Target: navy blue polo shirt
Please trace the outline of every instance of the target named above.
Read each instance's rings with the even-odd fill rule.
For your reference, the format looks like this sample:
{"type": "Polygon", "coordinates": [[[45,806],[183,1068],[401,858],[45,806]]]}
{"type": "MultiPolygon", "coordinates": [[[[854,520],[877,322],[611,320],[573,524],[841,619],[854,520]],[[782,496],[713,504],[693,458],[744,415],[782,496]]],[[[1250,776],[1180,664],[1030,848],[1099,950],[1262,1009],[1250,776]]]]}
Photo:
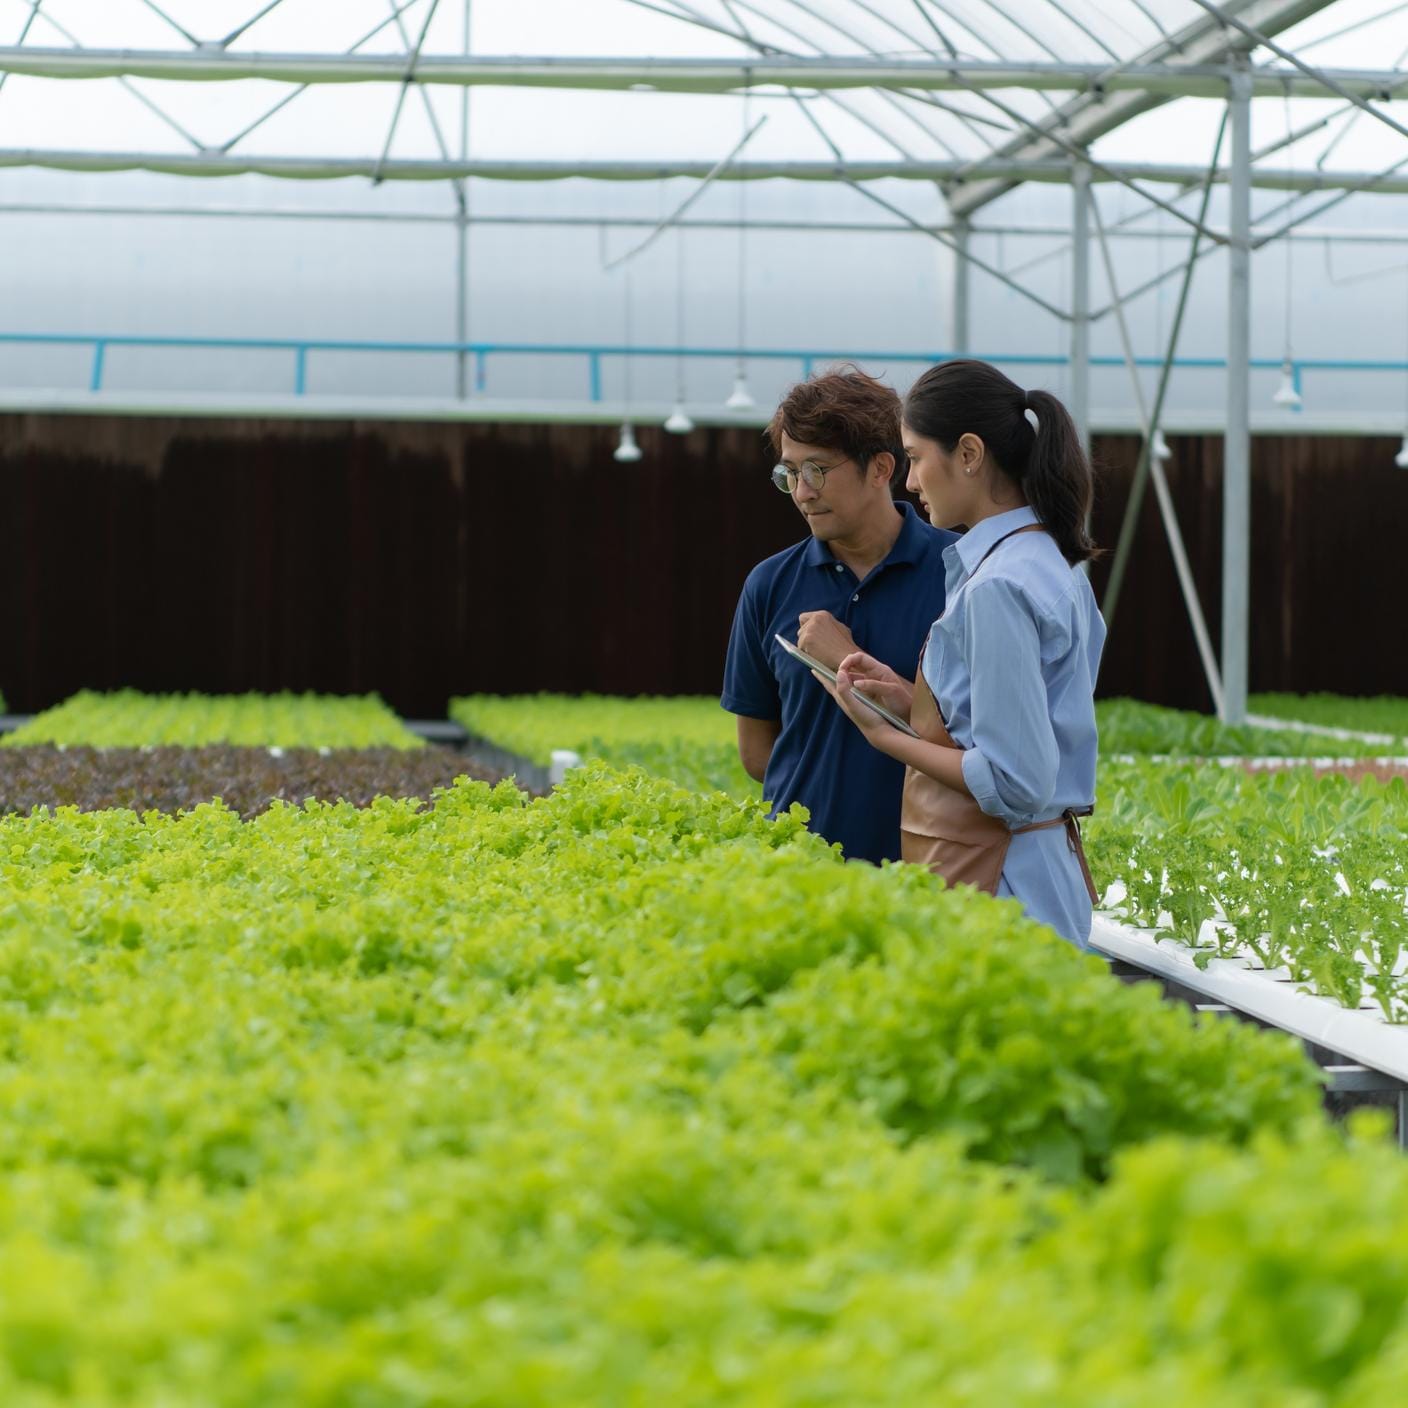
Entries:
{"type": "Polygon", "coordinates": [[[904,770],[902,765],[872,747],[803,664],[788,656],[773,638],[776,632],[795,643],[802,611],[827,610],[848,627],[860,647],[911,680],[916,676],[919,654],[933,622],[943,613],[945,594],[944,550],[958,535],[929,526],[907,501],[895,502],[905,522],[889,554],[862,582],[818,540],[810,538],[763,561],[748,574],[736,611],[727,655],[721,704],[729,713],[782,722],[762,785],[776,815],[798,801],[810,810],[810,829],[841,845],[846,856],[877,862],[899,858],[899,819],[904,770]]]}

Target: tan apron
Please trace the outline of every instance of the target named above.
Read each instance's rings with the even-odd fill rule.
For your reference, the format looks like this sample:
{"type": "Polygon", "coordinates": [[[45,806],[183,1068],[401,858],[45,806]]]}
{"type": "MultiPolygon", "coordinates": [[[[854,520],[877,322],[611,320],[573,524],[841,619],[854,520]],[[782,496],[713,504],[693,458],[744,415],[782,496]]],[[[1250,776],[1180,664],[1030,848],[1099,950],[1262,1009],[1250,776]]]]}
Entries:
{"type": "MultiPolygon", "coordinates": [[[[995,896],[1012,836],[1060,826],[1066,828],[1068,843],[1079,864],[1092,904],[1099,902],[1081,841],[1078,817],[1091,814],[1094,808],[1068,809],[1059,817],[1012,830],[1001,820],[984,812],[970,794],[950,787],[910,766],[906,768],[902,800],[901,825],[901,858],[906,862],[926,865],[950,884],[968,884],[995,896]]],[[[922,651],[910,717],[910,724],[925,741],[962,751],[948,732],[936,700],[924,676],[922,651]]],[[[1024,532],[1046,531],[1038,525],[1028,525],[998,539],[979,562],[978,567],[1008,538],[1024,532]]]]}

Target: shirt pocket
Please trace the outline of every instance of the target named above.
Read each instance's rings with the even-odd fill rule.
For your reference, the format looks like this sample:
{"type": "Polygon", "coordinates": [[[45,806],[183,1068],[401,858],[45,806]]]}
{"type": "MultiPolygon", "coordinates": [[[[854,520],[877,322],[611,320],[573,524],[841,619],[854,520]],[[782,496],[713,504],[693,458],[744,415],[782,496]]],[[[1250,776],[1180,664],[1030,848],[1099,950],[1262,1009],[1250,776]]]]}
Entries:
{"type": "Polygon", "coordinates": [[[962,621],[963,604],[961,595],[956,595],[951,609],[932,625],[925,656],[926,674],[931,681],[952,678],[955,663],[964,660],[964,635],[962,621]]]}

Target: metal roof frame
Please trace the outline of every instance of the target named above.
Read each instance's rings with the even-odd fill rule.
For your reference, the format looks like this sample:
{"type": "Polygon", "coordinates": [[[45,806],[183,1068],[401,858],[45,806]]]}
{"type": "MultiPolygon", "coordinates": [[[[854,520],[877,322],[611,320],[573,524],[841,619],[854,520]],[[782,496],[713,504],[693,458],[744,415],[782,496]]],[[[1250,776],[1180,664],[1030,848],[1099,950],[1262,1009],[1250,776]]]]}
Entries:
{"type": "MultiPolygon", "coordinates": [[[[1244,48],[1244,43],[1233,39],[1216,19],[1206,13],[1175,34],[1166,36],[1155,47],[1090,91],[1073,99],[1028,137],[1008,144],[997,153],[1007,156],[1041,154],[1051,151],[1056,133],[1077,146],[1085,146],[1168,100],[1169,90],[1139,76],[1145,68],[1211,67],[1219,72],[1218,97],[1227,95],[1227,60],[1244,48]]],[[[1333,0],[1237,0],[1228,8],[1249,17],[1268,33],[1279,33],[1329,5],[1333,0]]],[[[949,202],[954,214],[968,217],[1012,187],[1008,184],[993,183],[954,193],[949,202]]],[[[1254,92],[1259,81],[1262,95],[1279,96],[1285,92],[1286,75],[1267,67],[1253,76],[1254,92]]]]}
{"type": "MultiPolygon", "coordinates": [[[[1156,61],[1116,66],[1086,63],[1022,62],[972,59],[779,56],[765,58],[557,58],[537,56],[453,56],[415,53],[367,54],[266,53],[207,50],[149,50],[54,48],[0,45],[0,72],[60,80],[87,80],[119,77],[200,82],[224,82],[257,79],[301,85],[406,82],[407,67],[414,64],[413,81],[426,85],[570,88],[586,90],[729,94],[750,87],[948,91],[1022,89],[1083,94],[1097,101],[1117,93],[1148,93],[1162,97],[1226,95],[1227,69],[1224,58],[1182,63],[1156,61]]],[[[1325,80],[1269,64],[1252,67],[1253,96],[1325,96],[1325,80]]],[[[1391,98],[1408,80],[1402,69],[1317,69],[1363,98],[1391,98]]],[[[1301,7],[1324,8],[1335,0],[1299,0],[1301,7]]],[[[1062,127],[1074,129],[1074,123],[1063,116],[1062,127]]]]}
{"type": "MultiPolygon", "coordinates": [[[[893,179],[929,183],[988,176],[1012,181],[1067,185],[1077,162],[1071,160],[907,161],[738,161],[720,170],[716,161],[548,161],[442,158],[240,156],[215,149],[188,153],[110,151],[106,152],[0,148],[0,169],[22,167],[97,173],[139,170],[192,177],[216,177],[255,174],[293,180],[324,180],[361,177],[369,180],[426,182],[474,179],[534,182],[578,179],[645,182],[673,179],[744,181],[777,179],[851,183],[893,179]]],[[[1253,187],[1304,193],[1372,190],[1379,193],[1408,192],[1408,174],[1399,174],[1402,164],[1378,172],[1322,172],[1284,168],[1255,168],[1250,177],[1253,187]]],[[[1143,181],[1185,186],[1204,179],[1206,171],[1192,165],[1113,161],[1090,166],[1092,183],[1143,181]]],[[[1227,183],[1231,172],[1221,167],[1214,182],[1227,183]]]]}

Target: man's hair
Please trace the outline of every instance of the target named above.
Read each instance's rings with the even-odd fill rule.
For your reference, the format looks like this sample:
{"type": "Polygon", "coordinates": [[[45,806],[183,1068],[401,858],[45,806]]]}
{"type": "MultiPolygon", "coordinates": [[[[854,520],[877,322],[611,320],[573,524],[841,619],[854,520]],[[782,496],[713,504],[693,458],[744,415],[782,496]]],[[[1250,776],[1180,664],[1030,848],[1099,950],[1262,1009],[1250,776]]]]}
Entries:
{"type": "Polygon", "coordinates": [[[895,468],[891,478],[891,492],[903,481],[902,467],[905,463],[901,433],[901,401],[896,391],[849,364],[815,375],[791,388],[779,405],[765,431],[775,455],[782,456],[782,434],[799,443],[843,451],[863,475],[873,456],[886,451],[894,456],[895,468]]]}

